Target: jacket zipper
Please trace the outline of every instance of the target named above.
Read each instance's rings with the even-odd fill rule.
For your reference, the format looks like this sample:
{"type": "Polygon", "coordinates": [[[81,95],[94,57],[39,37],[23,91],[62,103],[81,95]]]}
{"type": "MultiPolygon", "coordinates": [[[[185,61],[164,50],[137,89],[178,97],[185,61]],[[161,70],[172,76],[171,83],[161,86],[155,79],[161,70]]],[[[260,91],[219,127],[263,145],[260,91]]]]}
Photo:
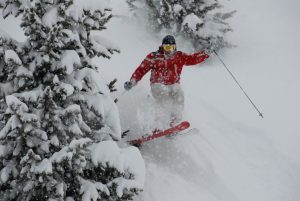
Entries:
{"type": "Polygon", "coordinates": [[[167,72],[167,60],[165,60],[164,63],[165,63],[164,68],[164,76],[163,80],[164,84],[166,84],[167,72]]]}
{"type": "Polygon", "coordinates": [[[176,81],[177,82],[178,82],[179,76],[178,77],[177,67],[178,69],[177,64],[174,64],[174,69],[175,67],[174,71],[175,69],[176,81]]]}

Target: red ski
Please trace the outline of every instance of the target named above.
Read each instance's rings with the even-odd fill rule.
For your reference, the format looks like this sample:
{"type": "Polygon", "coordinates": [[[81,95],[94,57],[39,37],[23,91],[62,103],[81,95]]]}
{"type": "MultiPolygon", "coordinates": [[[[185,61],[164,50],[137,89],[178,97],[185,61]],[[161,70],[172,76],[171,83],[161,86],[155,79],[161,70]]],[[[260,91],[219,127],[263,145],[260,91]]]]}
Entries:
{"type": "Polygon", "coordinates": [[[154,131],[153,130],[152,135],[145,137],[140,138],[142,139],[138,139],[130,141],[129,142],[130,144],[135,145],[141,145],[143,143],[157,138],[168,135],[172,135],[173,134],[184,130],[190,127],[190,123],[186,121],[184,121],[179,124],[171,128],[167,129],[163,131],[154,131]]]}

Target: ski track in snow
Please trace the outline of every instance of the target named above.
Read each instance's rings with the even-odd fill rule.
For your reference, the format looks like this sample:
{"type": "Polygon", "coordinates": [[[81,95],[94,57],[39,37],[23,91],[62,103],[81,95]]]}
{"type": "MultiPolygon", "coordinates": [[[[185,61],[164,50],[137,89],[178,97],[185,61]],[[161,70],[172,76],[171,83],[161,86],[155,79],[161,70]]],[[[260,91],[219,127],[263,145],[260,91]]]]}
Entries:
{"type": "MultiPolygon", "coordinates": [[[[141,149],[146,165],[147,172],[144,192],[135,198],[136,201],[196,201],[200,200],[211,201],[283,201],[296,201],[300,200],[299,120],[300,116],[300,72],[297,58],[300,32],[299,24],[300,16],[298,10],[300,4],[295,0],[274,3],[270,0],[241,1],[234,0],[223,3],[229,8],[239,11],[230,21],[235,31],[228,38],[239,47],[220,54],[225,62],[229,64],[231,69],[245,87],[249,94],[264,112],[265,119],[261,120],[228,75],[214,55],[210,60],[197,67],[184,69],[182,76],[182,86],[185,92],[185,118],[199,131],[169,139],[161,138],[147,143],[141,149]]],[[[117,44],[121,50],[121,54],[115,54],[110,61],[95,60],[108,83],[117,76],[119,80],[116,87],[120,90],[114,95],[119,98],[118,104],[123,129],[139,130],[141,121],[151,121],[151,105],[149,97],[149,74],[136,87],[122,95],[123,83],[129,79],[134,70],[148,53],[157,49],[161,38],[155,38],[141,27],[134,25],[128,16],[125,1],[111,1],[114,12],[120,16],[115,18],[109,23],[108,30],[101,34],[117,44]]],[[[24,38],[22,34],[16,30],[17,23],[12,23],[10,17],[8,21],[4,23],[7,32],[20,40],[24,38]]],[[[178,41],[178,48],[189,53],[189,48],[184,41],[178,41]]]]}

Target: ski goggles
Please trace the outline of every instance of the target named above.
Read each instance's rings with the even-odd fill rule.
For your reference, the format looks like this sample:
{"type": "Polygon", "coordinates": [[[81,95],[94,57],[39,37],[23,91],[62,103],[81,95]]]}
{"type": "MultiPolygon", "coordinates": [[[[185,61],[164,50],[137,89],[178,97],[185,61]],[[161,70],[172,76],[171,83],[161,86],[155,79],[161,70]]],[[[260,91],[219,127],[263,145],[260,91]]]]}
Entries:
{"type": "Polygon", "coordinates": [[[177,50],[176,49],[176,45],[162,45],[164,51],[169,52],[177,50]]]}

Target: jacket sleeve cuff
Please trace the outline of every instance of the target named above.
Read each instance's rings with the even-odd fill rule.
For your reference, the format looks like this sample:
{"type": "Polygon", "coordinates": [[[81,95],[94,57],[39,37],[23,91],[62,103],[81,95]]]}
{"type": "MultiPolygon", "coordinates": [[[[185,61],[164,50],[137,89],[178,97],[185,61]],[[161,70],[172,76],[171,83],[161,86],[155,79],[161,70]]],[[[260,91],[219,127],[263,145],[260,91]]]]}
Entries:
{"type": "Polygon", "coordinates": [[[137,83],[137,80],[133,78],[131,78],[130,82],[131,82],[134,87],[137,83]]]}

